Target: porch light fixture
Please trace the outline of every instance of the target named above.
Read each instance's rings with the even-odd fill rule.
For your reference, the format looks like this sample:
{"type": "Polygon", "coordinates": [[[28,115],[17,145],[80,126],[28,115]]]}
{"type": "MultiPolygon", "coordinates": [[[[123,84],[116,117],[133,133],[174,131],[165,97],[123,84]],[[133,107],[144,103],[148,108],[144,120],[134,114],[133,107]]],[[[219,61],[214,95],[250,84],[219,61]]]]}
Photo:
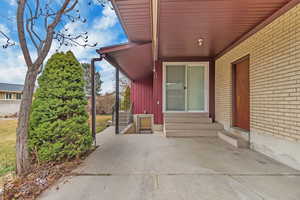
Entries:
{"type": "Polygon", "coordinates": [[[198,46],[202,46],[203,44],[204,39],[200,38],[199,38],[197,42],[198,42],[198,46]]]}

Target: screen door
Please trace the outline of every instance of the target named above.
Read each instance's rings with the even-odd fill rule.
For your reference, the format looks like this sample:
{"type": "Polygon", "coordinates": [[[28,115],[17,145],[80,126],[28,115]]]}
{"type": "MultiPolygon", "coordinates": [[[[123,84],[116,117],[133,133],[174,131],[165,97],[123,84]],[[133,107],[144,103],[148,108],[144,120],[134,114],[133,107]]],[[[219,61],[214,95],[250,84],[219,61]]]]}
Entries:
{"type": "Polygon", "coordinates": [[[185,89],[186,79],[186,75],[185,70],[186,72],[186,66],[184,65],[167,65],[166,68],[166,81],[165,85],[166,89],[166,110],[169,111],[185,111],[186,98],[185,89]]]}

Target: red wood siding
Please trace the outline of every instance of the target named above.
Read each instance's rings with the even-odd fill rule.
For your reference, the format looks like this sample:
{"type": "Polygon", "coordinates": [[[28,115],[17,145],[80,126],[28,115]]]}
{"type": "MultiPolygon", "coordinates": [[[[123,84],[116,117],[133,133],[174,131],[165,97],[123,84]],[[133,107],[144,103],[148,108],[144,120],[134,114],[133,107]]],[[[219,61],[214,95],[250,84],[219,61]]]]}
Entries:
{"type": "Polygon", "coordinates": [[[131,100],[133,103],[133,113],[136,114],[144,114],[142,113],[152,114],[153,112],[153,82],[152,75],[148,77],[140,80],[136,80],[132,82],[131,87],[131,100]]]}
{"type": "Polygon", "coordinates": [[[163,102],[162,95],[162,85],[163,87],[162,78],[162,62],[160,61],[156,61],[155,66],[155,72],[153,75],[153,95],[154,121],[155,124],[163,124],[163,119],[162,106],[163,102]]]}
{"type": "Polygon", "coordinates": [[[163,124],[162,103],[162,62],[160,61],[155,63],[156,67],[156,72],[152,75],[146,78],[139,80],[133,81],[131,85],[131,100],[133,103],[133,113],[136,114],[140,114],[147,113],[154,114],[154,123],[157,124],[163,124]]]}
{"type": "MultiPolygon", "coordinates": [[[[132,82],[131,93],[131,100],[134,104],[134,108],[133,113],[138,114],[147,113],[154,114],[154,124],[163,124],[163,117],[162,108],[163,100],[162,93],[163,85],[162,81],[163,77],[162,70],[162,61],[157,61],[155,64],[155,72],[153,75],[143,79],[132,82]]],[[[210,93],[209,91],[210,98],[209,107],[210,115],[214,120],[214,62],[210,62],[210,93]]]]}

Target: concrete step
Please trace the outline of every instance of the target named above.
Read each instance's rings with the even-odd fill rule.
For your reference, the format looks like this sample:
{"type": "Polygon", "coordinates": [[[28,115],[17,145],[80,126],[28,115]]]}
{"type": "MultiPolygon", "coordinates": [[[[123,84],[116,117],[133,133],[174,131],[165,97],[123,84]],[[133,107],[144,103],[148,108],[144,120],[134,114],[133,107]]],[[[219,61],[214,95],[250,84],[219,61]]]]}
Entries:
{"type": "Polygon", "coordinates": [[[168,130],[222,130],[223,128],[223,126],[221,124],[217,123],[165,123],[165,129],[168,130]]]}
{"type": "Polygon", "coordinates": [[[209,117],[209,113],[204,112],[202,113],[191,113],[186,112],[182,113],[164,113],[164,117],[209,117]]]}
{"type": "Polygon", "coordinates": [[[236,135],[229,132],[222,130],[224,131],[218,131],[218,137],[229,144],[230,144],[235,147],[238,148],[249,148],[249,144],[248,141],[247,141],[241,137],[239,137],[236,135]]]}
{"type": "Polygon", "coordinates": [[[166,136],[169,137],[217,137],[217,131],[215,130],[166,130],[165,133],[166,136]]]}
{"type": "MultiPolygon", "coordinates": [[[[128,123],[127,121],[119,121],[119,126],[123,126],[121,125],[125,126],[129,124],[128,123]]],[[[113,122],[113,125],[115,125],[115,122],[113,122]]]]}
{"type": "Polygon", "coordinates": [[[212,119],[207,117],[199,117],[201,118],[195,117],[166,117],[165,119],[165,123],[212,123],[212,119]]]}
{"type": "Polygon", "coordinates": [[[249,131],[244,130],[236,127],[231,127],[229,131],[230,133],[242,138],[247,141],[249,141],[249,133],[250,135],[249,131]]]}
{"type": "Polygon", "coordinates": [[[119,116],[119,119],[126,119],[130,117],[128,116],[124,116],[126,115],[122,116],[119,116]]]}
{"type": "Polygon", "coordinates": [[[127,112],[119,112],[120,117],[121,116],[126,116],[130,114],[127,112]]]}
{"type": "Polygon", "coordinates": [[[222,130],[223,130],[223,126],[220,124],[216,123],[212,123],[212,119],[210,118],[209,117],[209,113],[165,113],[164,116],[164,133],[165,133],[167,137],[216,137],[217,135],[217,131],[222,130]]]}
{"type": "Polygon", "coordinates": [[[125,118],[129,118],[129,116],[125,115],[119,115],[119,119],[125,118]]]}

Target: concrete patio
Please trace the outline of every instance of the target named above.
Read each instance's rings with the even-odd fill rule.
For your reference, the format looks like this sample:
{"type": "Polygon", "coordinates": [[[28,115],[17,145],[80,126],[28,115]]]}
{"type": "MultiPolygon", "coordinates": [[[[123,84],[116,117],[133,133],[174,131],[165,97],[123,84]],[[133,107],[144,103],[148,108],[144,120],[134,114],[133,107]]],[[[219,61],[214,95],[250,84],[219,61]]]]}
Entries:
{"type": "Polygon", "coordinates": [[[236,149],[216,138],[166,138],[160,134],[138,135],[121,135],[115,136],[113,127],[110,127],[96,137],[100,147],[87,158],[85,162],[74,171],[75,175],[64,179],[41,195],[40,199],[49,200],[83,199],[88,200],[120,200],[190,200],[228,200],[238,199],[249,200],[273,199],[296,200],[300,199],[300,172],[283,165],[259,153],[245,149],[236,149]]]}

